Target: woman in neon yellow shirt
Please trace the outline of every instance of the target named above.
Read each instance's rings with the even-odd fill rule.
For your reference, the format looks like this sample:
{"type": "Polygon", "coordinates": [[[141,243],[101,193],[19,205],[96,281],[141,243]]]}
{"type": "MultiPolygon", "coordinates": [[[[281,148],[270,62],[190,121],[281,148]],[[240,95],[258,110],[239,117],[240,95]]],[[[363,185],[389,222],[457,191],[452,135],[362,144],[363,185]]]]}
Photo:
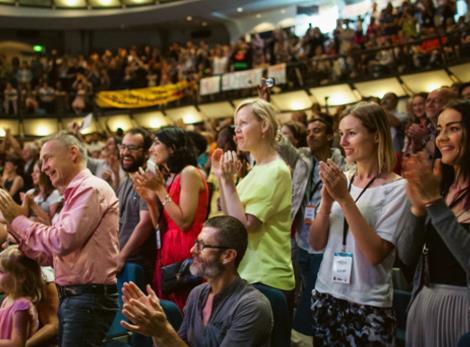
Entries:
{"type": "Polygon", "coordinates": [[[278,126],[274,117],[275,113],[273,106],[267,101],[260,99],[242,101],[235,111],[235,134],[238,150],[250,153],[256,164],[248,174],[236,186],[234,178],[240,165],[235,152],[231,151],[224,152],[219,149],[214,152],[212,159],[212,168],[219,181],[221,196],[221,204],[224,212],[240,220],[248,230],[248,248],[239,268],[240,276],[249,282],[261,284],[278,289],[285,293],[289,304],[295,284],[291,258],[290,228],[291,224],[290,210],[291,206],[291,192],[292,186],[289,168],[280,157],[275,149],[278,126]]]}

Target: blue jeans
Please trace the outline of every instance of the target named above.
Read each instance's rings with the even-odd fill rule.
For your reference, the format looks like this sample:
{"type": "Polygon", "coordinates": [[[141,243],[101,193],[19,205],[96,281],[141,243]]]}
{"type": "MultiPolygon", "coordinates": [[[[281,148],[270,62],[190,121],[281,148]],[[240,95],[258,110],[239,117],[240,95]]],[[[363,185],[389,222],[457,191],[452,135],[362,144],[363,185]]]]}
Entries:
{"type": "Polygon", "coordinates": [[[300,294],[293,321],[293,329],[305,335],[313,336],[313,321],[311,309],[311,293],[315,286],[316,279],[323,256],[323,254],[311,254],[304,250],[296,246],[296,251],[295,262],[297,263],[300,279],[300,294]]]}
{"type": "Polygon", "coordinates": [[[107,295],[87,293],[79,295],[66,297],[60,299],[59,314],[59,347],[89,347],[102,346],[107,332],[111,325],[117,310],[117,294],[107,295]]]}

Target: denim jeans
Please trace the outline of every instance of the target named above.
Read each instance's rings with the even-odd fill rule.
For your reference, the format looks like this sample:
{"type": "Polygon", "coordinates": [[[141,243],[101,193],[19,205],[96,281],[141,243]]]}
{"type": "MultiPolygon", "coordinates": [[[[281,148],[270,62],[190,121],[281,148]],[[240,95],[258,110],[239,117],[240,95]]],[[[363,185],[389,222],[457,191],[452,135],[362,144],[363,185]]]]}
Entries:
{"type": "Polygon", "coordinates": [[[293,329],[305,335],[312,336],[313,334],[313,321],[311,309],[311,293],[315,286],[316,279],[323,256],[323,254],[311,254],[297,246],[295,261],[297,264],[299,270],[300,282],[300,293],[293,321],[293,329]]]}
{"type": "Polygon", "coordinates": [[[104,339],[117,311],[117,294],[107,295],[87,293],[79,295],[61,298],[59,309],[59,347],[89,347],[102,346],[104,339]]]}

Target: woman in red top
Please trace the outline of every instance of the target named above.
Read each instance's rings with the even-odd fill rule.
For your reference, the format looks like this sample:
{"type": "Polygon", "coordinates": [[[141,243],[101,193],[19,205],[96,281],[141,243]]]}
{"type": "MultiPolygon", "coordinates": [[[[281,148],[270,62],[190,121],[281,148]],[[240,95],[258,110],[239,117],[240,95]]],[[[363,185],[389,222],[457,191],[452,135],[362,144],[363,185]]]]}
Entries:
{"type": "MultiPolygon", "coordinates": [[[[155,224],[157,224],[158,209],[156,195],[163,208],[161,216],[166,225],[161,237],[161,248],[157,258],[154,284],[157,290],[161,290],[161,282],[160,267],[178,262],[190,257],[190,249],[194,244],[197,237],[207,216],[208,202],[208,188],[204,175],[197,167],[197,161],[194,146],[184,130],[174,127],[168,127],[158,131],[150,151],[151,157],[161,170],[156,170],[156,174],[148,174],[137,173],[134,177],[136,188],[147,203],[155,224]],[[169,172],[165,176],[162,171],[169,172]]],[[[171,293],[167,298],[175,302],[179,307],[183,308],[190,289],[171,293]]]]}

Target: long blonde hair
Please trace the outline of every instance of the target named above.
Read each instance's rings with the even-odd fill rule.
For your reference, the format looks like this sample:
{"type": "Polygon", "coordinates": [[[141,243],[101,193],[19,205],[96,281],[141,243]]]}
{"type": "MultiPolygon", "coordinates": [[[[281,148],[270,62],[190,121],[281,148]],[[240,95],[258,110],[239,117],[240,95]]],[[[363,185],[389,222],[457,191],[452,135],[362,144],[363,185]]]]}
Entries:
{"type": "Polygon", "coordinates": [[[10,274],[13,283],[11,288],[6,289],[16,296],[20,296],[29,297],[34,304],[37,304],[42,298],[45,287],[45,282],[43,278],[39,264],[35,261],[27,257],[19,250],[17,246],[10,246],[0,253],[0,267],[2,271],[10,274]]]}
{"type": "Polygon", "coordinates": [[[360,102],[355,105],[345,110],[341,115],[341,119],[350,115],[360,120],[362,124],[369,132],[377,134],[378,140],[377,160],[380,173],[388,173],[393,171],[395,165],[396,159],[395,153],[393,147],[391,135],[390,126],[388,122],[386,113],[381,106],[373,102],[360,102]]]}

